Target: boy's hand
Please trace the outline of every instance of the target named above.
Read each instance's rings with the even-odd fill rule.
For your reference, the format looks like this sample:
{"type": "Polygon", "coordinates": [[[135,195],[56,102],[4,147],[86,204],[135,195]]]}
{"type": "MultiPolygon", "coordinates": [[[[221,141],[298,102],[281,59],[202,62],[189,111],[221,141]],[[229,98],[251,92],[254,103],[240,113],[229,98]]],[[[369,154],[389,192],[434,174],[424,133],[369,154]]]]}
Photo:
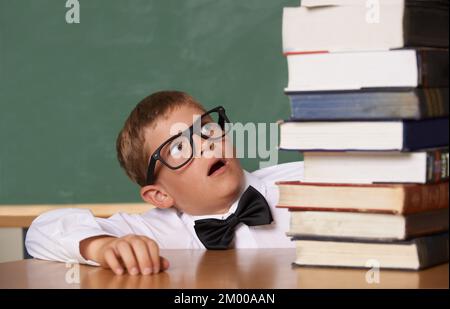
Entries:
{"type": "Polygon", "coordinates": [[[126,269],[130,275],[137,275],[140,273],[144,275],[155,274],[169,267],[169,262],[164,258],[159,256],[159,248],[155,241],[145,236],[132,235],[129,235],[119,238],[104,236],[93,237],[85,239],[80,242],[80,252],[84,258],[98,262],[101,266],[112,269],[115,274],[122,275],[126,269]]]}

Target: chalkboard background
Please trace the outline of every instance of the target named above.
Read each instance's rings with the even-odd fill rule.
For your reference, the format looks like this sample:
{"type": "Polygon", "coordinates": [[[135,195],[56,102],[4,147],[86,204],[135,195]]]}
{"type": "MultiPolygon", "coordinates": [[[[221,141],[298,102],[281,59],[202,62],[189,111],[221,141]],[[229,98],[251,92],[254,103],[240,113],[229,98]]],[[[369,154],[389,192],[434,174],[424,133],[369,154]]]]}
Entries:
{"type": "MultiPolygon", "coordinates": [[[[226,106],[230,119],[241,122],[270,122],[288,117],[289,113],[288,99],[282,92],[287,83],[287,64],[282,54],[281,29],[282,7],[299,5],[298,0],[81,0],[80,24],[67,24],[65,20],[66,9],[64,0],[0,0],[0,204],[82,203],[139,201],[138,187],[130,182],[117,163],[115,149],[115,138],[127,115],[139,100],[152,92],[163,89],[178,89],[190,93],[208,108],[220,105],[226,106]]],[[[280,153],[281,162],[300,160],[299,153],[280,153]]],[[[260,160],[242,159],[243,166],[250,171],[257,168],[260,160]]]]}

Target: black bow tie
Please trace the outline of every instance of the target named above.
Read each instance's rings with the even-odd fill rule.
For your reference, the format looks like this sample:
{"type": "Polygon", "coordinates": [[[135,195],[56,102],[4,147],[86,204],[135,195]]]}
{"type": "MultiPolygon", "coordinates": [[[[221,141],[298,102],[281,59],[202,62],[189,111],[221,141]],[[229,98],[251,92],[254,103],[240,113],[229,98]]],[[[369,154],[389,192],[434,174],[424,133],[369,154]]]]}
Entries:
{"type": "Polygon", "coordinates": [[[228,248],[234,237],[235,229],[238,224],[243,223],[249,226],[253,226],[270,224],[273,220],[268,203],[262,194],[250,185],[240,198],[236,212],[232,214],[225,220],[213,219],[206,219],[196,220],[194,228],[198,237],[207,249],[219,250],[220,249],[228,249],[228,248]]]}

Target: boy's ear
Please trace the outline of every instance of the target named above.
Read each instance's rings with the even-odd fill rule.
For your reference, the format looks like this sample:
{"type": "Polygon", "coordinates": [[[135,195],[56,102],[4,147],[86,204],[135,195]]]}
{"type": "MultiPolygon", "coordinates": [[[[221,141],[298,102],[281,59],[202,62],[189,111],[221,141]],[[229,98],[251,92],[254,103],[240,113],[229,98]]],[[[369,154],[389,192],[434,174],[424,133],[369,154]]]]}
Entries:
{"type": "Polygon", "coordinates": [[[158,208],[163,208],[161,209],[169,208],[173,206],[174,206],[174,199],[162,188],[158,185],[148,185],[143,187],[142,187],[140,191],[141,196],[144,201],[157,207],[158,208]]]}

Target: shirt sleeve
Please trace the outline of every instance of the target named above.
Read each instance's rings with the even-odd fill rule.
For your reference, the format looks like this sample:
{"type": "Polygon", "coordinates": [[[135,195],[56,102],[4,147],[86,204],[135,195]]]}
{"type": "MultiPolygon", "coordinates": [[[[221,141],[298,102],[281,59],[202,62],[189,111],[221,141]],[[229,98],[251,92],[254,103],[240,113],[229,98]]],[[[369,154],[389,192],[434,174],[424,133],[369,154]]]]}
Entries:
{"type": "Polygon", "coordinates": [[[90,237],[106,235],[105,236],[121,237],[130,234],[144,234],[148,237],[153,238],[153,234],[150,228],[143,228],[141,215],[131,215],[123,213],[119,213],[107,219],[99,218],[94,217],[91,211],[87,209],[59,209],[44,213],[34,220],[27,233],[25,243],[28,253],[35,258],[63,262],[75,262],[93,265],[98,265],[96,262],[87,260],[80,254],[79,245],[80,241],[90,237]]]}
{"type": "Polygon", "coordinates": [[[261,169],[254,172],[251,174],[256,176],[266,183],[273,185],[279,181],[299,181],[303,180],[304,168],[304,161],[294,161],[296,162],[291,162],[277,165],[261,169]]]}

